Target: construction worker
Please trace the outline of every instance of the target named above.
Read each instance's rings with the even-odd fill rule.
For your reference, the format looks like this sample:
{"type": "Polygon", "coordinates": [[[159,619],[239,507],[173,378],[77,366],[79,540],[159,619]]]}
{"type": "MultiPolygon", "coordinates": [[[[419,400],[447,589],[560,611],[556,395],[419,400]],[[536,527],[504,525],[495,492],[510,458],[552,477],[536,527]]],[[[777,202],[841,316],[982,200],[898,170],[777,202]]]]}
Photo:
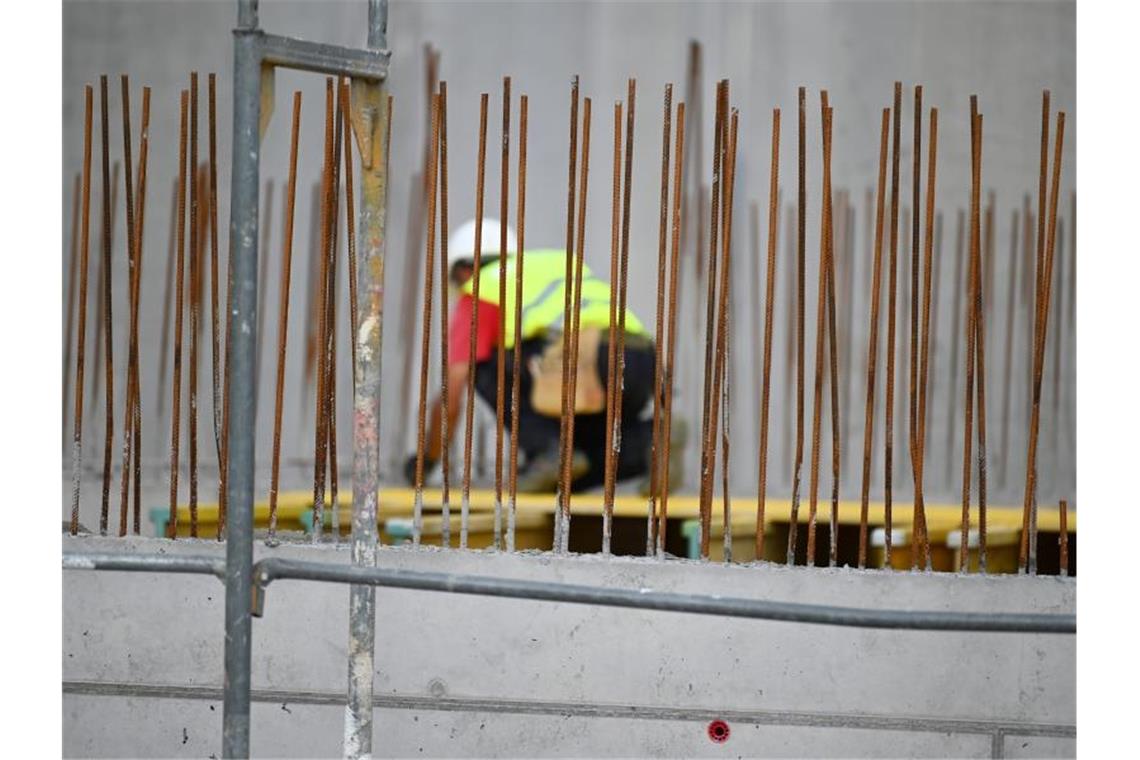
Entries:
{"type": "MultiPolygon", "coordinates": [[[[566,256],[564,250],[529,250],[525,252],[521,343],[514,334],[515,268],[516,237],[508,225],[506,257],[499,256],[500,221],[484,218],[481,231],[481,266],[478,304],[473,296],[475,220],[468,221],[449,237],[450,281],[459,292],[449,318],[448,377],[448,437],[456,432],[469,372],[475,371],[475,392],[494,410],[497,396],[498,344],[505,347],[505,435],[511,431],[510,387],[514,361],[521,352],[518,445],[520,454],[518,488],[522,492],[553,492],[559,479],[562,370],[562,340],[566,283],[566,256]],[[500,332],[499,269],[505,262],[507,283],[505,334],[500,332]],[[474,358],[470,354],[471,312],[478,308],[474,358]]],[[[571,473],[573,490],[583,490],[603,484],[607,444],[605,398],[608,373],[610,286],[583,266],[578,366],[571,473]]],[[[625,318],[625,372],[621,410],[621,449],[616,471],[616,480],[644,476],[641,490],[647,493],[652,429],[652,394],[655,362],[654,345],[638,317],[627,308],[625,318]]],[[[425,458],[425,472],[437,465],[441,455],[441,405],[438,398],[432,404],[425,458]]],[[[415,457],[410,456],[404,471],[410,483],[415,479],[415,457]]]]}

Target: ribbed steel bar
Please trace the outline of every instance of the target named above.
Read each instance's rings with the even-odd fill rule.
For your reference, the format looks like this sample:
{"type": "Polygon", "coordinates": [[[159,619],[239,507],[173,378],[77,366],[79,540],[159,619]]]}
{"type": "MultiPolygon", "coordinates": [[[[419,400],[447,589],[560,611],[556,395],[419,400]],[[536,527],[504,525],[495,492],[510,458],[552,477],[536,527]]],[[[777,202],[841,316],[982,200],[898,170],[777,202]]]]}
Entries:
{"type": "MultiPolygon", "coordinates": [[[[569,353],[564,349],[562,357],[562,392],[560,412],[560,473],[564,473],[559,479],[558,490],[559,506],[555,513],[553,547],[556,552],[563,552],[568,541],[569,521],[569,511],[568,496],[570,492],[570,481],[564,474],[568,468],[568,460],[572,456],[573,442],[567,438],[568,400],[566,393],[569,382],[569,353]]],[[[571,81],[570,108],[567,211],[567,223],[565,253],[566,261],[565,282],[570,283],[573,275],[575,216],[577,141],[579,96],[579,77],[574,75],[571,81]]],[[[564,300],[563,323],[564,327],[570,323],[572,294],[569,288],[564,288],[564,300]]]]}
{"type": "Polygon", "coordinates": [[[875,381],[876,377],[882,271],[884,199],[885,194],[887,157],[891,113],[889,108],[883,108],[881,116],[878,181],[876,188],[875,215],[869,337],[868,351],[861,498],[859,551],[858,566],[865,568],[868,543],[868,520],[874,422],[875,381]]]}
{"type": "Polygon", "coordinates": [[[493,546],[496,550],[502,547],[502,516],[504,455],[503,451],[506,405],[506,348],[505,344],[506,328],[507,278],[507,225],[509,201],[510,109],[511,102],[510,77],[506,75],[503,79],[500,180],[500,221],[498,303],[499,318],[496,372],[496,404],[494,502],[493,546]]]}
{"type": "Polygon", "coordinates": [[[795,561],[804,441],[804,398],[806,267],[806,87],[798,87],[798,161],[796,219],[796,299],[795,303],[796,343],[795,454],[793,472],[791,506],[786,564],[794,565],[795,561]]]}
{"type": "Polygon", "coordinates": [[[169,481],[169,512],[167,524],[167,538],[177,537],[177,502],[178,490],[181,406],[182,359],[184,295],[187,160],[187,126],[188,92],[182,89],[180,96],[179,173],[178,177],[177,228],[177,250],[175,300],[174,351],[172,378],[171,435],[169,481]]]}
{"type": "Polygon", "coordinates": [[[917,457],[915,471],[915,506],[916,522],[920,520],[923,527],[921,546],[913,547],[921,550],[924,569],[931,570],[931,559],[929,537],[926,527],[925,505],[924,501],[927,405],[930,343],[931,339],[931,305],[933,272],[936,190],[938,124],[939,109],[931,108],[929,118],[928,163],[925,205],[924,256],[921,304],[922,312],[920,331],[920,359],[918,381],[917,433],[914,446],[917,457]]]}
{"type": "Polygon", "coordinates": [[[765,511],[767,491],[768,445],[772,344],[775,303],[775,290],[777,255],[779,215],[778,200],[779,178],[780,123],[781,113],[779,107],[772,110],[772,123],[769,190],[767,260],[765,285],[763,359],[761,382],[757,513],[756,522],[755,556],[758,561],[764,558],[765,511]]]}
{"type": "Polygon", "coordinates": [[[133,499],[132,530],[135,535],[141,534],[141,453],[143,445],[142,436],[141,394],[140,374],[138,313],[140,300],[140,285],[142,277],[143,249],[148,158],[149,154],[150,87],[143,87],[138,171],[136,184],[135,239],[136,270],[132,296],[135,306],[132,316],[131,359],[131,383],[133,388],[131,409],[133,472],[133,499]]]}
{"type": "Polygon", "coordinates": [[[280,455],[287,343],[294,217],[296,192],[296,176],[302,95],[298,90],[293,97],[292,125],[282,260],[278,326],[276,383],[271,476],[269,495],[269,541],[275,539],[277,524],[277,508],[280,466],[280,455]]]}
{"type": "Polygon", "coordinates": [[[715,362],[716,279],[718,248],[717,242],[720,225],[721,184],[723,163],[724,122],[727,116],[724,111],[725,101],[723,97],[724,81],[717,84],[714,126],[713,176],[709,217],[710,223],[708,269],[704,272],[708,283],[705,322],[706,333],[702,413],[700,474],[700,558],[707,559],[711,525],[711,498],[709,494],[713,472],[710,463],[711,456],[715,451],[711,434],[711,421],[713,401],[716,397],[712,390],[715,362]]]}
{"type": "MultiPolygon", "coordinates": [[[[450,444],[451,426],[449,375],[447,370],[449,349],[449,319],[441,316],[440,331],[441,393],[441,434],[439,455],[441,468],[441,498],[442,536],[446,538],[445,545],[450,543],[450,489],[451,467],[450,444]]],[[[441,304],[447,304],[449,263],[448,248],[448,166],[447,133],[447,82],[441,81],[438,86],[439,92],[439,126],[440,132],[439,155],[439,190],[440,294],[441,304]]],[[[414,531],[414,540],[422,531],[422,525],[414,531]]]]}
{"type": "MultiPolygon", "coordinates": [[[[992,260],[992,244],[989,239],[976,247],[975,255],[978,259],[975,265],[978,280],[974,296],[976,363],[976,412],[978,440],[977,458],[978,480],[979,571],[986,572],[987,540],[987,461],[985,388],[986,384],[985,353],[987,336],[985,327],[987,280],[986,274],[992,260]],[[982,260],[983,254],[987,260],[982,260]]],[[[980,189],[982,183],[983,119],[979,114],[977,126],[977,182],[980,189]]],[[[992,197],[986,215],[993,219],[992,197]]],[[[992,235],[992,222],[989,229],[992,235]]]]}
{"type": "Polygon", "coordinates": [[[78,243],[80,220],[80,204],[82,172],[77,172],[73,180],[71,212],[71,229],[69,254],[67,268],[67,311],[65,324],[64,351],[62,376],[63,380],[62,422],[65,445],[67,433],[67,418],[71,397],[71,371],[73,351],[73,338],[75,331],[75,289],[77,277],[78,243]]]}
{"type": "MultiPolygon", "coordinates": [[[[836,302],[838,298],[836,287],[835,263],[834,216],[831,195],[831,169],[833,109],[829,106],[826,111],[824,157],[827,170],[826,222],[827,236],[826,302],[827,312],[827,330],[829,361],[830,416],[832,433],[831,447],[832,481],[831,507],[829,515],[829,567],[836,567],[838,558],[839,502],[841,471],[841,426],[843,418],[839,402],[839,386],[841,382],[839,371],[839,343],[841,339],[836,324],[836,302]]],[[[842,212],[845,226],[848,213],[845,200],[842,212]]],[[[846,248],[848,237],[845,232],[843,248],[846,248]]],[[[847,264],[845,270],[851,267],[847,264]]]]}
{"type": "Polygon", "coordinates": [[[105,410],[103,488],[100,518],[100,535],[106,535],[108,526],[110,497],[110,486],[114,429],[113,406],[114,395],[113,384],[113,359],[111,245],[112,214],[111,181],[108,168],[110,145],[107,82],[107,75],[100,75],[100,106],[102,162],[101,169],[102,191],[101,201],[102,213],[102,274],[101,281],[103,344],[105,351],[104,367],[105,371],[105,410]]]}
{"type": "MultiPolygon", "coordinates": [[[[225,487],[222,433],[221,370],[219,305],[219,261],[217,227],[217,168],[216,145],[216,73],[209,73],[207,80],[209,187],[209,203],[208,207],[210,243],[210,287],[212,395],[212,421],[219,471],[219,494],[223,494],[225,487]]],[[[224,496],[219,501],[219,540],[224,536],[220,526],[224,525],[224,496]]]]}
{"type": "Polygon", "coordinates": [[[158,362],[158,378],[156,398],[156,419],[161,421],[165,410],[165,406],[169,345],[171,327],[170,314],[173,302],[174,272],[176,253],[176,234],[178,199],[178,183],[176,178],[171,181],[171,200],[169,214],[168,239],[162,308],[162,316],[158,362]]]}
{"type": "MultiPolygon", "coordinates": [[[[357,267],[354,184],[353,159],[353,132],[351,116],[351,95],[349,81],[342,79],[340,83],[340,94],[341,116],[343,126],[344,158],[345,211],[347,259],[348,266],[347,275],[349,294],[350,338],[351,369],[355,367],[357,351],[356,342],[351,336],[359,317],[359,310],[357,284],[357,267]]],[[[387,117],[390,121],[392,110],[389,106],[387,117]]],[[[390,137],[390,129],[385,133],[390,137]]]]}
{"type": "Polygon", "coordinates": [[[470,505],[470,492],[474,422],[476,343],[478,327],[478,305],[480,289],[480,271],[482,264],[481,244],[484,198],[488,93],[481,93],[480,101],[475,216],[475,225],[472,288],[472,305],[469,338],[465,418],[464,466],[462,490],[460,548],[467,548],[467,534],[470,505]]]}
{"type": "Polygon", "coordinates": [[[919,566],[921,548],[925,542],[925,516],[921,509],[918,496],[919,482],[918,422],[917,418],[918,402],[919,325],[921,304],[920,293],[921,184],[922,142],[922,85],[915,85],[914,91],[913,126],[914,130],[912,156],[913,165],[912,186],[912,203],[914,222],[911,228],[910,317],[909,380],[908,388],[909,414],[908,443],[914,491],[912,525],[912,569],[919,566]]]}
{"type": "Polygon", "coordinates": [[[892,503],[895,388],[896,307],[898,271],[899,169],[901,126],[901,101],[902,87],[901,82],[894,83],[891,173],[888,306],[887,322],[886,365],[884,488],[884,513],[885,533],[884,566],[890,569],[893,537],[892,503]]]}
{"type": "Polygon", "coordinates": [[[127,359],[125,367],[125,387],[123,437],[123,462],[121,470],[121,495],[119,521],[119,536],[125,536],[128,528],[129,496],[131,449],[133,398],[133,378],[132,371],[136,353],[137,320],[136,277],[138,269],[136,259],[134,212],[134,186],[130,121],[129,79],[125,74],[120,76],[124,153],[125,203],[127,241],[129,332],[127,359]]]}
{"type": "MultiPolygon", "coordinates": [[[[95,369],[90,398],[91,412],[96,413],[96,403],[102,393],[105,371],[101,373],[100,368],[105,369],[106,363],[101,356],[106,341],[102,331],[106,321],[106,305],[103,297],[108,275],[103,266],[102,256],[100,256],[96,287],[98,295],[95,306],[96,339],[94,349],[93,365],[95,369]]],[[[110,203],[109,214],[111,219],[115,218],[117,210],[120,163],[116,160],[112,165],[110,183],[110,203]]],[[[114,224],[109,230],[110,240],[107,247],[113,247],[114,224]]],[[[101,199],[101,213],[104,213],[102,207],[108,203],[104,195],[101,199]]]]}
{"type": "MultiPolygon", "coordinates": [[[[614,473],[616,462],[613,440],[615,435],[615,418],[620,419],[616,408],[617,364],[617,333],[619,300],[618,293],[620,272],[621,176],[622,136],[622,102],[614,103],[613,130],[613,161],[612,184],[609,313],[607,345],[607,356],[605,444],[603,499],[603,510],[606,515],[611,515],[614,496],[614,473]]],[[[609,517],[603,516],[603,544],[608,552],[608,540],[609,517]]]]}
{"type": "Polygon", "coordinates": [[[662,449],[661,442],[662,390],[665,293],[667,276],[666,260],[668,213],[669,169],[673,84],[668,82],[665,87],[662,139],[661,180],[659,224],[655,333],[655,351],[652,429],[650,459],[650,490],[647,503],[646,556],[653,556],[656,544],[654,535],[657,503],[660,496],[660,490],[668,487],[660,482],[661,465],[659,459],[662,449]]]}
{"type": "MultiPolygon", "coordinates": [[[[519,418],[520,408],[522,353],[521,349],[523,286],[524,280],[526,180],[527,164],[528,95],[521,94],[519,106],[519,131],[518,144],[519,148],[517,177],[516,230],[517,248],[515,260],[515,305],[513,317],[513,331],[515,338],[515,351],[512,363],[511,392],[511,425],[508,473],[508,492],[509,504],[507,513],[506,550],[512,553],[515,549],[517,494],[519,418]]],[[[501,224],[507,224],[504,218],[501,224]]]]}
{"type": "Polygon", "coordinates": [[[823,399],[823,385],[825,381],[825,368],[824,361],[825,341],[828,337],[827,323],[828,283],[832,237],[831,223],[832,196],[830,166],[830,139],[829,135],[831,111],[827,104],[824,92],[821,121],[823,153],[822,168],[822,190],[819,265],[818,269],[812,431],[809,478],[809,507],[805,563],[810,566],[815,566],[819,472],[823,399]]]}
{"type": "Polygon", "coordinates": [[[338,260],[340,173],[342,147],[347,153],[351,145],[344,145],[342,128],[343,120],[341,79],[337,87],[337,102],[334,108],[334,146],[329,216],[330,222],[330,246],[328,279],[326,283],[326,322],[327,332],[325,340],[326,364],[325,396],[323,411],[328,462],[329,490],[333,542],[339,542],[339,467],[337,453],[337,414],[336,391],[337,381],[338,285],[338,260]]]}
{"type": "MultiPolygon", "coordinates": [[[[721,411],[721,427],[723,554],[724,562],[732,562],[732,532],[730,484],[731,392],[732,361],[731,356],[732,271],[731,240],[734,202],[739,113],[734,107],[731,112],[726,159],[724,198],[722,209],[722,233],[723,255],[719,350],[721,366],[718,375],[721,380],[722,389],[720,397],[721,411]]],[[[714,419],[714,434],[716,424],[714,419]]]]}
{"type": "Polygon", "coordinates": [[[661,491],[657,532],[656,553],[659,558],[664,558],[667,521],[670,469],[673,389],[675,376],[674,367],[678,303],[678,276],[681,251],[681,239],[683,214],[682,201],[684,190],[683,174],[685,162],[684,150],[685,130],[685,103],[678,103],[676,117],[677,127],[674,147],[673,176],[672,231],[669,279],[667,348],[665,354],[666,368],[663,379],[664,388],[663,449],[662,454],[661,479],[664,484],[661,491]]]}
{"type": "MultiPolygon", "coordinates": [[[[414,489],[413,520],[413,543],[418,545],[421,539],[423,514],[423,489],[426,452],[425,443],[425,431],[428,401],[428,381],[430,358],[435,240],[436,227],[439,139],[440,95],[434,94],[431,100],[431,114],[430,151],[428,159],[426,193],[427,210],[426,219],[426,247],[423,260],[425,273],[422,304],[420,368],[414,489]]],[[[447,372],[446,355],[441,365],[443,375],[447,372]]],[[[446,312],[446,301],[441,301],[441,312],[446,312]]],[[[441,321],[446,320],[446,314],[442,314],[441,321]]]]}
{"type": "Polygon", "coordinates": [[[976,96],[971,95],[971,187],[969,221],[969,254],[966,318],[966,363],[964,416],[961,535],[959,555],[959,572],[966,572],[969,546],[968,538],[970,507],[973,422],[974,384],[977,377],[975,367],[977,352],[977,341],[975,297],[981,275],[977,267],[980,258],[977,254],[980,232],[979,119],[976,106],[976,96]]]}
{"type": "Polygon", "coordinates": [[[70,534],[78,534],[80,490],[82,467],[82,441],[87,302],[88,282],[90,205],[93,104],[93,88],[87,84],[84,89],[84,136],[80,236],[79,259],[79,301],[74,399],[72,454],[72,501],[70,523],[70,534]]]}
{"type": "Polygon", "coordinates": [[[190,536],[198,537],[198,429],[199,315],[201,288],[200,229],[199,206],[201,200],[199,180],[198,153],[198,72],[191,72],[189,96],[189,222],[190,284],[189,314],[190,318],[188,384],[189,398],[188,416],[190,536]]]}
{"type": "Polygon", "coordinates": [[[320,207],[321,242],[317,254],[320,260],[319,277],[314,285],[317,290],[317,332],[315,345],[316,381],[314,440],[314,481],[313,542],[319,542],[322,533],[325,502],[325,469],[327,453],[327,439],[324,410],[326,394],[327,368],[327,323],[328,273],[332,251],[331,242],[333,220],[330,198],[338,192],[333,179],[334,171],[334,85],[331,77],[326,79],[324,139],[324,161],[322,169],[322,195],[320,207]]]}
{"type": "Polygon", "coordinates": [[[1045,338],[1048,322],[1056,237],[1057,208],[1061,169],[1061,158],[1066,114],[1060,110],[1057,115],[1057,124],[1053,163],[1052,183],[1049,206],[1048,236],[1045,253],[1044,271],[1037,301],[1037,329],[1035,339],[1034,373],[1032,394],[1033,404],[1030,425],[1029,447],[1027,457],[1027,479],[1019,569],[1023,572],[1036,573],[1036,536],[1037,528],[1035,516],[1036,506],[1036,464],[1040,415],[1041,386],[1045,351],[1045,338]]]}

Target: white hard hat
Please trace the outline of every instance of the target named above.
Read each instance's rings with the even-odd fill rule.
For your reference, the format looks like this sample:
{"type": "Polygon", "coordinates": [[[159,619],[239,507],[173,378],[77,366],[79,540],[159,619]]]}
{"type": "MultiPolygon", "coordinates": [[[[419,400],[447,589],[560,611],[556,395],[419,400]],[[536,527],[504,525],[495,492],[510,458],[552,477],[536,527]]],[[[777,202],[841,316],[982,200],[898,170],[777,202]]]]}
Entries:
{"type": "MultiPolygon", "coordinates": [[[[473,259],[475,250],[476,220],[472,219],[465,222],[456,230],[450,234],[448,241],[448,257],[453,261],[468,260],[473,259]]],[[[484,218],[480,232],[481,245],[480,249],[481,257],[497,257],[500,253],[501,224],[499,220],[494,218],[484,218]]],[[[517,249],[517,241],[515,232],[508,223],[506,230],[507,251],[502,253],[507,257],[513,257],[517,249]]]]}

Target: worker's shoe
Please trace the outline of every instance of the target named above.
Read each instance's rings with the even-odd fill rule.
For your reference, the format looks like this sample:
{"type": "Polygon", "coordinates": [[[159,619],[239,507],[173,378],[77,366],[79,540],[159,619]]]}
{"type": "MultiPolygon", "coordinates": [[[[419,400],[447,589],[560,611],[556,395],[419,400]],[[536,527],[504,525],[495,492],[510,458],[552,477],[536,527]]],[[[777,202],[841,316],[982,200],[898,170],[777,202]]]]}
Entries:
{"type": "MultiPolygon", "coordinates": [[[[535,456],[518,475],[517,490],[524,493],[552,493],[556,491],[560,475],[560,453],[552,449],[535,456]]],[[[585,454],[574,449],[571,461],[571,477],[572,481],[586,474],[589,469],[589,461],[585,454]]]]}
{"type": "MultiPolygon", "coordinates": [[[[667,490],[671,493],[681,485],[684,479],[683,465],[684,459],[684,447],[687,440],[687,423],[682,419],[671,420],[669,463],[669,477],[667,490]]],[[[650,466],[645,477],[639,485],[639,492],[643,497],[657,492],[652,476],[654,469],[650,466]]],[[[651,451],[646,453],[651,456],[651,451]]]]}

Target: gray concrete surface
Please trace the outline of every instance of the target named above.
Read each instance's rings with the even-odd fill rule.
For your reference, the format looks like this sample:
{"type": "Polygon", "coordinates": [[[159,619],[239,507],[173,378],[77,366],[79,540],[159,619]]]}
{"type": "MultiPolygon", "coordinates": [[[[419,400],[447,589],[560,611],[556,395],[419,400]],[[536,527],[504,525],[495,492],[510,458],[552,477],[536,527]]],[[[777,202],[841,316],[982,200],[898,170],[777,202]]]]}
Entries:
{"type": "MultiPolygon", "coordinates": [[[[380,589],[377,604],[376,747],[382,756],[763,756],[928,757],[1073,756],[1075,749],[1075,639],[1070,636],[896,632],[818,627],[380,589]],[[727,720],[733,733],[724,745],[713,744],[704,732],[715,718],[727,720]]],[[[63,591],[64,746],[67,757],[200,757],[219,752],[222,655],[222,585],[212,578],[67,571],[63,591]]],[[[1048,578],[958,576],[670,562],[386,548],[379,555],[383,566],[820,603],[914,609],[1058,613],[1075,611],[1076,581],[1048,578]]],[[[264,617],[254,624],[252,748],[257,756],[334,756],[339,753],[346,670],[347,588],[280,580],[269,588],[264,617]]],[[[64,538],[64,551],[220,553],[214,542],[64,538]]],[[[258,545],[257,554],[348,561],[345,548],[287,545],[272,550],[258,545]]]]}
{"type": "MultiPolygon", "coordinates": [[[[925,105],[941,108],[938,203],[945,215],[938,325],[933,347],[927,498],[957,498],[961,456],[944,454],[950,411],[961,406],[949,393],[952,255],[955,211],[967,206],[968,96],[977,92],[985,119],[984,181],[998,202],[993,310],[989,314],[990,501],[1017,501],[1023,477],[1026,404],[1014,396],[1009,466],[1004,466],[998,434],[1002,409],[997,386],[1005,370],[1004,323],[1010,213],[1036,187],[1041,88],[1052,88],[1054,108],[1068,111],[1061,213],[1066,217],[1076,174],[1075,3],[1067,1],[1024,2],[606,3],[391,3],[392,90],[395,96],[382,420],[385,462],[398,462],[413,441],[398,395],[409,343],[399,337],[399,316],[417,297],[404,291],[405,269],[420,264],[421,251],[408,249],[407,221],[413,176],[423,151],[422,46],[429,41],[442,51],[441,76],[449,81],[452,227],[472,215],[478,93],[489,90],[495,125],[502,74],[514,76],[514,92],[530,94],[528,246],[557,246],[564,240],[566,115],[569,77],[576,72],[595,106],[593,180],[589,198],[586,260],[604,272],[609,249],[608,105],[625,93],[626,76],[638,77],[638,120],[632,200],[631,267],[640,279],[653,269],[656,254],[661,88],[670,80],[683,90],[686,44],[691,37],[705,44],[704,114],[711,123],[713,80],[730,76],[741,117],[736,253],[738,283],[749,278],[747,202],[755,199],[766,209],[770,108],[784,109],[783,200],[793,197],[795,87],[809,87],[808,312],[814,305],[819,203],[818,89],[828,87],[835,110],[834,185],[849,188],[858,202],[874,180],[879,109],[889,103],[893,80],[925,84],[925,105]]],[[[221,246],[225,255],[229,189],[231,37],[235,16],[232,2],[91,0],[63,4],[63,256],[67,259],[72,177],[82,164],[82,85],[110,73],[113,156],[122,151],[117,73],[154,88],[142,311],[144,425],[149,465],[157,482],[165,483],[168,399],[155,398],[169,219],[169,195],[177,165],[178,92],[191,68],[219,73],[221,246]]],[[[272,408],[272,343],[275,333],[290,92],[299,87],[305,93],[294,257],[284,452],[286,462],[311,458],[313,414],[300,382],[314,218],[311,192],[319,174],[323,84],[316,76],[282,72],[277,77],[278,104],[262,153],[263,180],[274,184],[273,206],[265,213],[268,273],[258,428],[259,484],[267,488],[272,408]]],[[[754,491],[756,391],[747,379],[759,341],[750,287],[735,288],[734,407],[733,488],[754,491]]],[[[363,2],[262,2],[262,25],[272,31],[345,44],[362,44],[363,2]]],[[[1051,374],[1046,379],[1046,411],[1041,443],[1042,503],[1075,497],[1073,440],[1075,364],[1065,361],[1059,434],[1054,438],[1051,374]]],[[[841,371],[855,378],[846,410],[844,452],[861,451],[867,296],[862,289],[854,304],[854,324],[840,357],[841,371]]],[[[773,491],[790,488],[784,348],[787,301],[778,304],[773,397],[773,491]]],[[[116,359],[121,370],[126,338],[124,224],[121,212],[115,222],[116,359]]],[[[204,472],[211,468],[208,350],[204,350],[200,410],[204,472]]],[[[102,411],[89,403],[85,462],[101,467],[102,411]]],[[[699,379],[691,370],[679,377],[678,416],[689,416],[692,431],[699,379]]],[[[910,205],[910,89],[903,107],[902,198],[910,205]]],[[[699,369],[704,337],[686,326],[679,348],[682,366],[699,369]]],[[[856,282],[870,281],[863,208],[856,217],[856,282]]],[[[645,318],[653,314],[653,286],[631,288],[630,305],[645,318]]],[[[858,458],[844,454],[844,495],[858,494],[858,458]]],[[[487,209],[498,209],[498,159],[489,159],[487,209]]],[[[1024,378],[1029,351],[1021,344],[1012,356],[1014,378],[1024,378]]],[[[343,372],[338,389],[342,415],[351,409],[350,376],[343,372]]],[[[99,489],[85,486],[83,520],[90,524],[99,489]]],[[[904,457],[899,456],[895,497],[908,499],[904,457]]],[[[304,486],[307,467],[286,472],[284,487],[304,486]]],[[[711,128],[704,123],[704,174],[710,174],[711,128]]],[[[349,451],[351,425],[340,425],[340,450],[349,451]]],[[[125,385],[118,370],[116,426],[125,385]]],[[[882,464],[876,456],[874,493],[880,490],[882,464]]],[[[780,279],[784,282],[791,261],[781,257],[780,279]]],[[[687,310],[696,302],[691,288],[683,293],[687,310]]],[[[814,341],[814,319],[808,318],[808,346],[814,341]]]]}

